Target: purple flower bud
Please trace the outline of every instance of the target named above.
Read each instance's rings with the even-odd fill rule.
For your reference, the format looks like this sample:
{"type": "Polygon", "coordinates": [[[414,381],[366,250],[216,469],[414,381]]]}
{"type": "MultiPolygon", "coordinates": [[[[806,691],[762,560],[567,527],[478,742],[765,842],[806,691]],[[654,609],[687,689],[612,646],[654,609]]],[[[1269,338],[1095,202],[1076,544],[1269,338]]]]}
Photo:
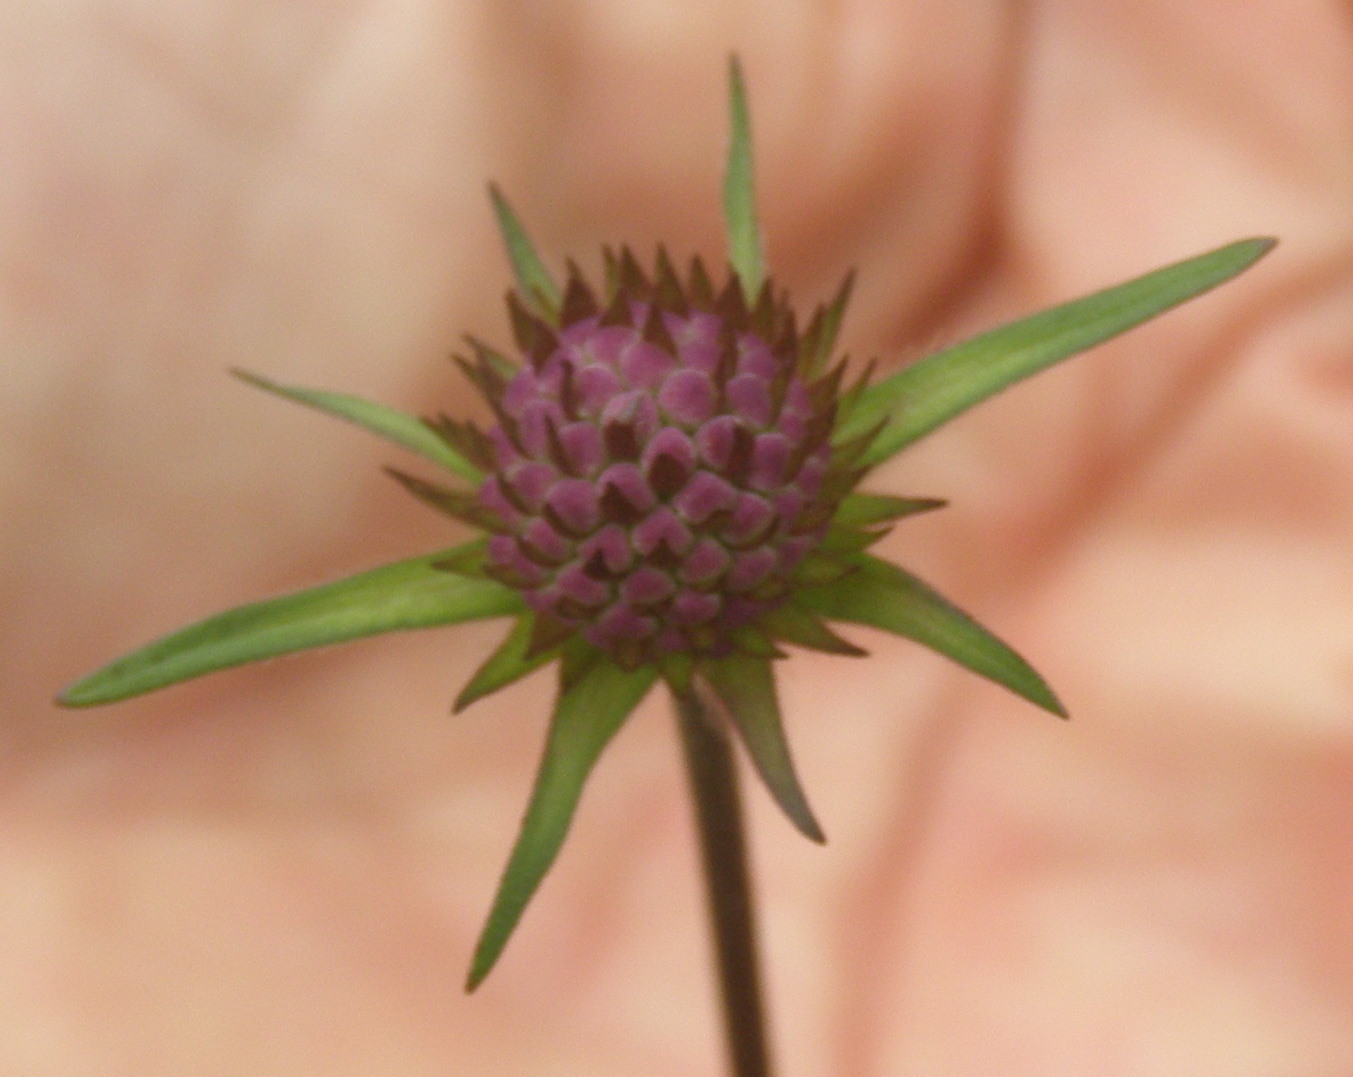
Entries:
{"type": "Polygon", "coordinates": [[[694,281],[708,276],[696,263],[688,286],[668,270],[660,288],[637,274],[618,273],[603,303],[574,272],[557,327],[534,318],[514,301],[518,334],[531,345],[521,370],[501,387],[481,378],[500,423],[489,435],[496,466],[479,491],[481,503],[504,524],[487,548],[491,573],[521,590],[530,608],[629,665],[681,653],[717,658],[733,652],[735,632],[777,607],[790,589],[790,574],[822,538],[845,483],[825,481],[834,471],[829,437],[837,407],[831,379],[816,376],[783,299],[763,297],[751,313],[732,279],[716,298],[694,281]]]}

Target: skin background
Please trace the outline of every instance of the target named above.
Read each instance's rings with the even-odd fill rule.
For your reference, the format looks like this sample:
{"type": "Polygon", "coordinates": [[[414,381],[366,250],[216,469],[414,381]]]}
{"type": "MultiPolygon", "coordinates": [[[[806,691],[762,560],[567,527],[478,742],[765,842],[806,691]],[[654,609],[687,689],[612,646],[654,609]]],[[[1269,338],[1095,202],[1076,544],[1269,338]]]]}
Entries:
{"type": "Polygon", "coordinates": [[[1249,234],[1280,235],[1279,249],[1239,282],[987,403],[875,473],[870,489],[951,498],[950,509],[900,526],[883,547],[1015,645],[1051,682],[1074,715],[1065,725],[908,643],[859,630],[865,661],[796,655],[780,669],[790,740],[830,845],[807,844],[749,787],[778,1055],[785,1075],[1342,1075],[1353,1046],[1353,200],[1353,25],[1347,5],[1325,3],[857,3],[339,2],[16,0],[0,8],[0,840],[0,1072],[31,1075],[683,1074],[720,1072],[700,896],[674,732],[656,697],[639,712],[598,765],[565,850],[492,978],[469,999],[459,985],[530,789],[551,691],[539,677],[448,719],[448,702],[503,632],[495,623],[385,638],[221,675],[110,709],[62,713],[48,702],[58,687],[121,652],[218,609],[456,542],[462,536],[378,474],[399,451],[227,379],[231,365],[424,411],[473,408],[446,355],[466,330],[506,343],[501,296],[509,281],[483,187],[498,179],[555,267],[570,253],[591,269],[602,240],[718,257],[726,53],[736,47],[748,71],[770,266],[803,305],[825,296],[851,264],[861,275],[842,345],[889,368],[987,327],[1249,234]]]}

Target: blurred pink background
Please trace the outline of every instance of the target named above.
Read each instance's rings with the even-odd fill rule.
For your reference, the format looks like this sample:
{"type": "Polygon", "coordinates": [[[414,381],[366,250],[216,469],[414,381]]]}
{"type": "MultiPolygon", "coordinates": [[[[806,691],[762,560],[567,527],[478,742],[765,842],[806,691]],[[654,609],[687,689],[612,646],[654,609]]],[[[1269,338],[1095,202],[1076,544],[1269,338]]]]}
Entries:
{"type": "Polygon", "coordinates": [[[448,702],[503,632],[495,623],[378,640],[232,672],[100,711],[61,712],[48,701],[62,685],[123,651],[212,611],[455,542],[461,536],[378,473],[398,452],[227,379],[231,365],[425,412],[471,406],[447,355],[466,331],[507,343],[501,296],[509,282],[484,190],[500,181],[556,268],[568,254],[593,268],[601,241],[719,257],[725,56],[737,48],[748,72],[770,265],[803,305],[818,301],[852,264],[861,274],[843,345],[890,368],[982,329],[1248,234],[1280,235],[1280,249],[1235,284],[984,405],[881,470],[869,488],[952,499],[950,509],[901,525],[883,547],[1010,641],[1047,676],[1074,716],[1064,725],[913,645],[847,630],[874,653],[862,662],[795,655],[780,672],[790,737],[829,846],[806,844],[750,786],[777,1052],[783,1076],[1338,1077],[1353,1068],[1353,136],[1353,36],[1348,5],[1291,0],[1266,5],[864,2],[829,4],[412,0],[311,3],[14,0],[0,9],[0,1004],[0,1071],[27,1077],[716,1073],[722,1064],[694,851],[672,724],[655,696],[601,761],[563,853],[494,975],[475,997],[460,993],[469,955],[518,824],[542,740],[551,684],[539,676],[450,720],[448,702]]]}

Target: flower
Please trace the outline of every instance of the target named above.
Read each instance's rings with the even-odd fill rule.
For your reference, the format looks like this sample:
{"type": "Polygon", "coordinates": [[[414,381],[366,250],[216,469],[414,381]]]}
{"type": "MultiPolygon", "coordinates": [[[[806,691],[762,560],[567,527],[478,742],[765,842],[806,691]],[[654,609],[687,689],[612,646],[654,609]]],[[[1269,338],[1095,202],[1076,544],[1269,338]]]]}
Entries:
{"type": "Polygon", "coordinates": [[[392,471],[415,496],[486,533],[463,545],[210,617],[112,663],[65,690],[58,701],[71,707],[111,702],[244,662],[375,633],[498,617],[513,618],[512,629],[456,699],[457,710],[557,660],[559,687],[544,756],[521,831],[475,954],[471,988],[490,970],[561,845],[587,776],[613,734],[660,678],[678,698],[705,689],[720,702],[772,796],[804,835],[824,840],[795,773],[781,725],[772,667],[786,645],[854,656],[864,653],[829,627],[830,621],[872,625],[920,642],[1060,716],[1066,712],[1039,675],[1017,654],[911,574],[867,552],[897,521],[943,502],[859,491],[872,468],[957,414],[1023,377],[1115,335],[1241,272],[1273,246],[1270,239],[1243,240],[985,334],[872,383],[833,358],[852,278],[801,329],[786,295],[765,275],[754,205],[749,125],[740,68],[733,60],[730,83],[732,134],[724,192],[731,267],[718,285],[698,258],[681,275],[661,247],[648,273],[628,249],[604,252],[606,283],[598,292],[572,263],[560,290],[504,198],[489,189],[518,285],[507,301],[521,362],[473,338],[463,368],[486,399],[497,421],[490,431],[445,415],[423,420],[343,394],[285,386],[241,372],[252,384],[360,425],[451,472],[451,485],[392,471]]]}
{"type": "MultiPolygon", "coordinates": [[[[481,345],[477,363],[461,362],[499,420],[490,434],[447,420],[440,427],[447,440],[488,475],[473,499],[398,474],[411,489],[460,519],[491,531],[484,573],[521,593],[535,615],[530,653],[545,651],[576,633],[626,671],[656,664],[678,692],[686,690],[695,663],[740,653],[771,658],[776,635],[795,634],[784,614],[802,574],[814,571],[809,555],[820,549],[844,497],[864,471],[853,465],[870,438],[835,447],[829,442],[840,409],[844,363],[824,372],[824,313],[804,338],[796,330],[793,311],[766,281],[750,310],[735,273],[717,293],[699,258],[683,283],[662,249],[651,280],[628,250],[607,255],[609,288],[601,302],[576,270],[569,278],[561,308],[553,317],[533,317],[513,294],[509,301],[518,344],[529,360],[509,378],[481,345]]],[[[810,635],[836,652],[861,653],[818,622],[810,635]]],[[[794,623],[819,620],[804,609],[794,623]]]]}

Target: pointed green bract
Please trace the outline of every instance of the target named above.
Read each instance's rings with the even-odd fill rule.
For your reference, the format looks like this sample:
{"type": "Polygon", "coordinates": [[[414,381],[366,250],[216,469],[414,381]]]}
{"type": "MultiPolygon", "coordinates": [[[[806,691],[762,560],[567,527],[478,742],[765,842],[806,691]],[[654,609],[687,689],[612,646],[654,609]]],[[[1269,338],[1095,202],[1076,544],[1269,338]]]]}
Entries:
{"type": "Polygon", "coordinates": [[[760,623],[775,639],[793,645],[828,653],[858,657],[866,655],[865,651],[843,639],[833,631],[816,615],[800,608],[791,599],[761,617],[760,623]]]}
{"type": "Polygon", "coordinates": [[[331,583],[230,610],[167,636],[115,661],[67,689],[57,700],[65,706],[83,706],[114,702],[229,667],[301,650],[392,631],[454,624],[477,619],[518,614],[526,609],[519,595],[493,580],[455,575],[434,569],[433,562],[459,551],[455,550],[397,562],[331,583]]]}
{"type": "Polygon", "coordinates": [[[905,517],[945,507],[948,503],[943,499],[925,498],[905,498],[856,492],[852,492],[843,499],[832,520],[833,527],[860,527],[869,525],[890,523],[905,517]]]}
{"type": "Polygon", "coordinates": [[[732,644],[735,650],[756,658],[767,659],[787,657],[758,623],[749,623],[732,629],[727,636],[728,642],[732,644]]]}
{"type": "Polygon", "coordinates": [[[463,338],[475,354],[476,358],[480,359],[493,371],[508,382],[520,371],[520,366],[506,355],[497,349],[476,337],[467,334],[463,338]]]}
{"type": "Polygon", "coordinates": [[[887,535],[890,529],[886,526],[868,529],[835,527],[830,528],[816,548],[832,556],[860,553],[875,544],[887,535]]]}
{"type": "Polygon", "coordinates": [[[839,444],[868,430],[882,419],[889,421],[860,462],[875,465],[960,413],[1006,387],[1054,363],[1107,340],[1180,303],[1227,281],[1254,263],[1275,244],[1273,239],[1259,238],[1240,241],[1139,277],[1126,283],[1037,314],[925,358],[866,389],[834,437],[839,444]]]}
{"type": "Polygon", "coordinates": [[[589,644],[579,636],[576,635],[566,641],[558,652],[560,660],[559,675],[560,692],[566,694],[582,679],[595,664],[604,661],[601,651],[589,644]]]}
{"type": "Polygon", "coordinates": [[[836,340],[854,284],[855,275],[853,269],[846,276],[831,303],[819,308],[804,335],[802,343],[803,362],[808,373],[815,375],[821,372],[831,360],[834,354],[836,340]]]}
{"type": "Polygon", "coordinates": [[[425,480],[392,467],[386,467],[382,469],[406,490],[425,505],[477,530],[488,531],[501,526],[500,518],[480,501],[476,491],[448,488],[425,480]]]}
{"type": "Polygon", "coordinates": [[[968,616],[907,571],[865,553],[850,560],[855,570],[829,586],[805,589],[796,600],[823,617],[878,627],[918,642],[1003,686],[1056,715],[1066,717],[1066,711],[1043,680],[1023,658],[968,616]]]}
{"type": "Polygon", "coordinates": [[[525,229],[496,185],[490,184],[489,191],[502,238],[508,254],[521,298],[534,313],[557,325],[561,301],[560,290],[538,255],[525,229]]]}
{"type": "Polygon", "coordinates": [[[626,673],[607,660],[593,662],[556,704],[543,760],[520,833],[496,895],[490,916],[478,943],[467,984],[467,991],[478,986],[494,965],[530,899],[556,857],[564,839],[588,775],[604,747],[654,683],[658,673],[649,667],[626,673]]]}
{"type": "Polygon", "coordinates": [[[740,61],[735,56],[730,59],[729,105],[731,130],[729,151],[723,187],[723,201],[730,261],[740,280],[744,295],[749,303],[754,302],[761,288],[765,273],[761,238],[755,205],[754,178],[750,122],[740,61]]]}
{"type": "Polygon", "coordinates": [[[528,658],[527,653],[534,629],[534,615],[528,613],[517,620],[508,636],[483,664],[458,696],[453,706],[453,712],[458,713],[475,702],[526,676],[557,657],[557,651],[547,651],[528,658]]]}
{"type": "Polygon", "coordinates": [[[355,424],[422,456],[475,484],[482,482],[483,474],[420,419],[394,409],[350,395],[279,384],[247,371],[236,369],[231,372],[248,384],[355,424]]]}
{"type": "Polygon", "coordinates": [[[804,835],[819,843],[825,842],[825,837],[808,804],[794,768],[783,729],[777,700],[774,674],[770,660],[739,657],[705,661],[701,666],[701,673],[725,708],[728,716],[738,731],[755,767],[775,800],[791,821],[804,835]]]}

